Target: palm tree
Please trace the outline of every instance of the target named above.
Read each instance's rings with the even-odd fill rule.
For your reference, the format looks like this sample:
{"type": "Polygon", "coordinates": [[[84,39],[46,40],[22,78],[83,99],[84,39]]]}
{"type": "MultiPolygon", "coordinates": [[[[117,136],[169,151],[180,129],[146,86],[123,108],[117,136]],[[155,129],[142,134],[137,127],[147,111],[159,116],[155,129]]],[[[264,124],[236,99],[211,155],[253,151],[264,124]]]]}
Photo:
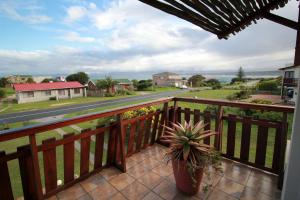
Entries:
{"type": "Polygon", "coordinates": [[[117,83],[117,81],[115,81],[110,77],[112,76],[105,76],[105,79],[103,80],[99,80],[96,85],[98,85],[96,86],[100,89],[106,89],[107,93],[111,93],[112,89],[117,83]]]}

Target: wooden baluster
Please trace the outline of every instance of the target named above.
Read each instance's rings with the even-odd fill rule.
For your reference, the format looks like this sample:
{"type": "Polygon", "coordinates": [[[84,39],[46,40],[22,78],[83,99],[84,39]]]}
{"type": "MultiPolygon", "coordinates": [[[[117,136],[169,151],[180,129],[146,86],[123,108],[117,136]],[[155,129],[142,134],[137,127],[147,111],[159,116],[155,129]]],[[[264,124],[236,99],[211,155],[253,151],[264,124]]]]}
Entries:
{"type": "Polygon", "coordinates": [[[162,115],[161,113],[161,115],[158,131],[157,138],[159,141],[163,133],[164,127],[165,123],[166,124],[168,117],[168,103],[164,103],[162,115]]]}
{"type": "MultiPolygon", "coordinates": [[[[74,146],[74,141],[72,141],[63,145],[64,161],[64,183],[66,184],[73,181],[74,179],[74,164],[75,166],[74,158],[75,156],[74,151],[75,153],[74,146]]],[[[66,138],[72,137],[76,134],[72,133],[71,133],[63,136],[63,139],[68,139],[66,138]]]]}
{"type": "MultiPolygon", "coordinates": [[[[46,194],[57,188],[57,173],[56,154],[56,146],[55,146],[43,151],[44,172],[46,194]]],[[[55,138],[52,138],[45,140],[41,143],[44,145],[52,144],[55,143],[56,139],[55,138]]]]}
{"type": "Polygon", "coordinates": [[[174,116],[175,110],[174,112],[174,107],[171,107],[169,110],[168,126],[168,127],[172,127],[172,121],[173,123],[175,119],[174,116]]]}
{"type": "Polygon", "coordinates": [[[222,151],[222,143],[223,127],[223,112],[224,114],[223,108],[222,106],[218,106],[218,110],[216,114],[217,114],[216,118],[215,119],[215,132],[218,134],[215,136],[214,145],[214,146],[217,150],[222,151]]]}
{"type": "MultiPolygon", "coordinates": [[[[81,139],[80,147],[80,176],[81,176],[85,175],[89,173],[89,166],[90,160],[89,162],[90,156],[90,146],[91,138],[90,136],[81,139]]],[[[90,129],[86,129],[81,132],[81,134],[83,134],[89,131],[90,131],[90,129]]]]}
{"type": "Polygon", "coordinates": [[[185,117],[184,115],[185,119],[185,122],[189,123],[190,121],[190,116],[191,112],[190,114],[190,108],[185,108],[184,111],[185,117]]]}
{"type": "Polygon", "coordinates": [[[139,127],[138,134],[136,142],[136,151],[134,152],[139,152],[141,148],[142,141],[145,131],[145,119],[143,119],[139,121],[139,127]]]}
{"type": "Polygon", "coordinates": [[[130,130],[128,142],[127,155],[127,156],[131,156],[135,150],[134,149],[135,138],[136,132],[137,123],[135,120],[130,126],[130,130]]]}
{"type": "MultiPolygon", "coordinates": [[[[33,178],[33,163],[31,155],[30,146],[31,145],[26,145],[17,148],[17,152],[20,153],[22,152],[25,153],[22,157],[21,155],[18,159],[19,161],[20,172],[22,184],[23,192],[23,196],[25,200],[28,200],[37,199],[37,197],[35,191],[35,182],[33,178]]],[[[2,196],[1,193],[0,191],[0,196],[2,196]]]]}
{"type": "MultiPolygon", "coordinates": [[[[209,111],[205,111],[204,114],[204,123],[205,125],[204,130],[211,130],[211,113],[209,111]]],[[[204,142],[205,144],[210,145],[210,137],[206,138],[205,137],[204,142]]]]}
{"type": "Polygon", "coordinates": [[[178,101],[175,100],[174,102],[174,106],[172,107],[174,107],[173,118],[172,117],[173,121],[171,122],[176,123],[177,123],[178,119],[177,120],[178,114],[177,116],[178,105],[178,101]]]}
{"type": "Polygon", "coordinates": [[[265,163],[266,153],[267,146],[268,134],[268,127],[260,126],[258,127],[257,142],[256,151],[255,164],[259,166],[260,167],[264,167],[265,163]]]}
{"type": "Polygon", "coordinates": [[[240,152],[240,159],[243,161],[248,161],[249,159],[250,139],[251,141],[251,126],[252,118],[250,117],[244,117],[242,127],[241,147],[240,152]]]}
{"type": "Polygon", "coordinates": [[[108,166],[114,163],[115,157],[116,141],[116,130],[115,126],[111,124],[109,130],[109,138],[108,142],[107,157],[107,164],[108,166]]]}
{"type": "Polygon", "coordinates": [[[181,118],[182,111],[181,107],[178,107],[177,112],[177,123],[181,123],[182,119],[181,120],[182,116],[181,118]]]}
{"type": "Polygon", "coordinates": [[[7,163],[8,162],[4,160],[5,161],[1,160],[2,159],[3,159],[7,156],[6,155],[4,151],[0,151],[0,194],[0,198],[3,199],[8,200],[12,200],[14,199],[12,190],[11,185],[11,184],[8,167],[7,163]]]}
{"type": "Polygon", "coordinates": [[[95,127],[98,129],[103,129],[96,134],[95,143],[95,148],[94,165],[94,170],[98,169],[102,167],[103,154],[104,140],[104,136],[105,132],[104,128],[105,126],[103,125],[95,127]]]}
{"type": "Polygon", "coordinates": [[[284,176],[284,172],[285,154],[287,142],[288,125],[287,118],[288,117],[287,113],[283,113],[281,128],[282,134],[279,136],[281,137],[280,140],[281,141],[280,148],[280,152],[279,169],[279,174],[278,183],[277,185],[279,189],[282,189],[284,176]]]}
{"type": "Polygon", "coordinates": [[[36,195],[38,200],[42,200],[43,199],[43,195],[41,179],[40,172],[38,156],[38,150],[36,142],[36,136],[35,134],[31,134],[30,136],[29,134],[29,139],[31,152],[33,163],[33,168],[35,184],[35,189],[36,195]]]}
{"type": "Polygon", "coordinates": [[[196,125],[200,120],[200,110],[199,109],[195,109],[194,112],[194,125],[196,125]]]}
{"type": "Polygon", "coordinates": [[[151,138],[150,145],[153,145],[154,144],[156,140],[156,136],[158,127],[159,118],[160,114],[160,110],[156,111],[159,113],[155,114],[154,119],[152,130],[151,134],[151,138]]]}
{"type": "Polygon", "coordinates": [[[149,140],[151,129],[153,116],[152,115],[147,119],[146,120],[146,127],[144,139],[143,148],[144,150],[149,144],[149,140]]]}
{"type": "Polygon", "coordinates": [[[235,147],[235,142],[236,126],[236,116],[234,115],[229,115],[228,118],[228,126],[227,143],[227,148],[226,155],[228,158],[232,158],[234,157],[235,147]]]}
{"type": "Polygon", "coordinates": [[[272,169],[276,171],[277,173],[281,173],[279,172],[280,166],[280,161],[281,145],[281,141],[280,141],[282,137],[282,126],[280,125],[277,129],[276,127],[275,137],[274,150],[272,164],[272,169]]]}

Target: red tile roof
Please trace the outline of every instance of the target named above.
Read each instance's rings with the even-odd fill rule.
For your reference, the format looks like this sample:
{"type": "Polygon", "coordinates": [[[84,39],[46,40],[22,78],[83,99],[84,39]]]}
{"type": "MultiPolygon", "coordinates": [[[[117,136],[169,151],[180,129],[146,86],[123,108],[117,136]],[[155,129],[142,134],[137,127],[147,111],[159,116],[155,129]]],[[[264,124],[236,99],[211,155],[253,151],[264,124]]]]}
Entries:
{"type": "Polygon", "coordinates": [[[60,89],[77,88],[83,88],[84,86],[78,82],[74,81],[76,82],[62,82],[44,83],[32,83],[18,84],[14,84],[14,89],[17,91],[36,91],[47,90],[60,89]]]}

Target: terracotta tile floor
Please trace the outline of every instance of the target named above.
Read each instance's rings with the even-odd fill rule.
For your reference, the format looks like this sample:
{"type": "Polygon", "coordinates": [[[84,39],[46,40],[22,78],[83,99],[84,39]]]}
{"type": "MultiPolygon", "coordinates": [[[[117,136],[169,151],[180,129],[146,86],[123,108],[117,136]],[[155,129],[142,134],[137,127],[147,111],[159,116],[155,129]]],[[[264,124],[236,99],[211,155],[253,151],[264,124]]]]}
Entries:
{"type": "Polygon", "coordinates": [[[223,160],[223,169],[224,173],[220,174],[213,173],[210,180],[205,175],[202,182],[208,183],[213,186],[205,193],[201,190],[196,196],[187,196],[183,194],[176,189],[175,180],[172,171],[172,167],[161,161],[166,148],[156,144],[127,159],[127,173],[122,173],[118,170],[112,167],[104,170],[99,173],[80,183],[75,185],[68,189],[59,193],[55,196],[50,198],[54,200],[59,200],[63,199],[70,200],[76,199],[85,200],[96,199],[103,200],[107,199],[112,200],[142,200],[179,199],[177,200],[192,199],[219,200],[263,200],[280,199],[280,191],[276,189],[276,185],[277,177],[228,160],[223,160]]]}

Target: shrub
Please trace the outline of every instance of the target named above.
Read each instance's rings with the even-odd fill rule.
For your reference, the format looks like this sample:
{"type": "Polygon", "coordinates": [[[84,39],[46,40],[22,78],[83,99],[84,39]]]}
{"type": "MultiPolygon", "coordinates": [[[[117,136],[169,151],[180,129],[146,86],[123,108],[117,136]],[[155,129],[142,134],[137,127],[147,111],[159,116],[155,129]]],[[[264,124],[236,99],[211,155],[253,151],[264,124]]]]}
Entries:
{"type": "Polygon", "coordinates": [[[156,111],[155,107],[151,106],[149,107],[145,107],[138,110],[130,111],[126,111],[128,112],[123,113],[123,119],[129,119],[134,118],[140,116],[146,115],[156,111]]]}
{"type": "Polygon", "coordinates": [[[119,95],[133,95],[134,93],[135,92],[131,91],[125,89],[123,90],[118,90],[117,93],[119,95]]]}
{"type": "Polygon", "coordinates": [[[258,90],[265,91],[274,91],[278,90],[278,82],[275,80],[265,80],[267,81],[263,81],[259,82],[257,86],[258,90]]]}
{"type": "Polygon", "coordinates": [[[244,90],[237,92],[233,94],[229,95],[226,97],[227,99],[232,101],[233,100],[237,100],[248,99],[250,97],[251,93],[251,92],[247,90],[244,90]]]}
{"type": "Polygon", "coordinates": [[[107,97],[112,97],[117,96],[113,93],[105,93],[104,96],[107,97]]]}
{"type": "Polygon", "coordinates": [[[0,98],[4,98],[6,95],[5,91],[1,89],[0,90],[0,98]]]}
{"type": "Polygon", "coordinates": [[[272,102],[268,100],[262,99],[254,99],[250,101],[250,103],[261,104],[265,104],[269,105],[273,103],[272,102]]]}
{"type": "Polygon", "coordinates": [[[218,106],[212,105],[208,105],[205,109],[204,111],[207,112],[211,112],[209,113],[216,114],[218,111],[218,106]]]}
{"type": "Polygon", "coordinates": [[[50,97],[49,100],[57,100],[56,97],[50,97]]]}

